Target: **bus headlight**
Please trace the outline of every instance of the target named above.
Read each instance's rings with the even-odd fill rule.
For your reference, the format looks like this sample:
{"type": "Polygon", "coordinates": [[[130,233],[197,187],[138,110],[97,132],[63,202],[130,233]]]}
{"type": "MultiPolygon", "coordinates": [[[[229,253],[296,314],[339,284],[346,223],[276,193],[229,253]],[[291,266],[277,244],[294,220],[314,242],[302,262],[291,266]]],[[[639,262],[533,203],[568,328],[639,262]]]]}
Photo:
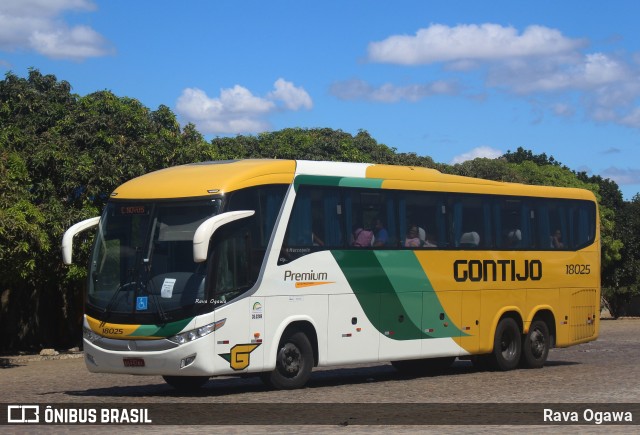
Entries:
{"type": "Polygon", "coordinates": [[[226,319],[222,319],[222,320],[212,323],[203,326],[193,330],[187,331],[180,333],[168,338],[168,340],[178,344],[184,344],[205,336],[209,334],[222,327],[226,321],[226,319]]]}
{"type": "Polygon", "coordinates": [[[92,343],[102,338],[102,337],[89,328],[85,327],[83,327],[83,338],[92,343]]]}

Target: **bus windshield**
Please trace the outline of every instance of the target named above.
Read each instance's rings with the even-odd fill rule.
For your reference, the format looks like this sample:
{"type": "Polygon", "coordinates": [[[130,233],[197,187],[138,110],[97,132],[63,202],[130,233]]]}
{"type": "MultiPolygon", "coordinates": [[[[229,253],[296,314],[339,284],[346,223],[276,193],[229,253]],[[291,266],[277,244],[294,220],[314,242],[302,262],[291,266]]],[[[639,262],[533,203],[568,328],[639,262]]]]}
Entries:
{"type": "Polygon", "coordinates": [[[220,198],[199,201],[161,202],[119,202],[113,201],[108,204],[102,217],[90,265],[87,304],[87,313],[103,321],[119,321],[125,323],[164,323],[195,315],[202,305],[196,302],[205,298],[206,263],[194,263],[192,243],[195,231],[202,222],[220,211],[220,198]]]}

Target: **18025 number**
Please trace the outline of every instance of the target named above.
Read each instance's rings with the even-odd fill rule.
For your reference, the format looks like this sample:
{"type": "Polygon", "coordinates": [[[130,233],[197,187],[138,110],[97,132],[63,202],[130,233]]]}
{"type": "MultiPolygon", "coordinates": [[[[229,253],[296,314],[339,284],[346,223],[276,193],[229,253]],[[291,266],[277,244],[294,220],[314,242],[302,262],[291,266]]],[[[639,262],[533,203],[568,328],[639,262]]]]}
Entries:
{"type": "Polygon", "coordinates": [[[571,275],[575,274],[584,275],[590,274],[590,265],[588,264],[567,264],[566,267],[566,274],[571,275]]]}

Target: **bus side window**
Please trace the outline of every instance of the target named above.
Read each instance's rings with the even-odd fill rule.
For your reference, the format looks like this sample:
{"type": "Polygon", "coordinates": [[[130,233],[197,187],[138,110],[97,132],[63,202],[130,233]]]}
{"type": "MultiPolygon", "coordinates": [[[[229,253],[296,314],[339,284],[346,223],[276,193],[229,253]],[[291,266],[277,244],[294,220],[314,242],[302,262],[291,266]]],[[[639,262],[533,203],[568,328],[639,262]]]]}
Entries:
{"type": "MultiPolygon", "coordinates": [[[[412,227],[417,227],[417,237],[420,247],[425,248],[446,247],[448,243],[446,224],[446,209],[443,194],[435,192],[414,192],[398,191],[394,194],[398,212],[398,220],[400,227],[404,232],[401,236],[401,245],[406,247],[408,238],[407,234],[412,227]]],[[[415,240],[411,245],[416,244],[415,240]]]]}
{"type": "Polygon", "coordinates": [[[290,215],[284,242],[281,251],[279,264],[283,264],[313,252],[334,248],[341,248],[345,246],[344,225],[344,208],[340,190],[334,187],[322,186],[300,186],[290,215]]]}
{"type": "Polygon", "coordinates": [[[489,204],[484,203],[483,197],[467,195],[453,195],[449,198],[452,204],[453,216],[451,222],[453,237],[456,247],[463,249],[468,248],[486,248],[491,246],[490,239],[490,211],[489,204]]]}

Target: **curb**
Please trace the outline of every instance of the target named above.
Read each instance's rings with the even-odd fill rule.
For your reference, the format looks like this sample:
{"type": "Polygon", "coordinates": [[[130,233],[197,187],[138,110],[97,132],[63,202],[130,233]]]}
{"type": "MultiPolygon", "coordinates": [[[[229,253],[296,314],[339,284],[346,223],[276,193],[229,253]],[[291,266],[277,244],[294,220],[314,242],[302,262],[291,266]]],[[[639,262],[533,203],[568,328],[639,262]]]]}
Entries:
{"type": "Polygon", "coordinates": [[[56,355],[22,355],[0,356],[0,368],[5,367],[10,367],[14,365],[28,363],[28,362],[57,360],[74,359],[83,358],[84,354],[81,350],[76,352],[70,352],[60,353],[56,355]]]}

